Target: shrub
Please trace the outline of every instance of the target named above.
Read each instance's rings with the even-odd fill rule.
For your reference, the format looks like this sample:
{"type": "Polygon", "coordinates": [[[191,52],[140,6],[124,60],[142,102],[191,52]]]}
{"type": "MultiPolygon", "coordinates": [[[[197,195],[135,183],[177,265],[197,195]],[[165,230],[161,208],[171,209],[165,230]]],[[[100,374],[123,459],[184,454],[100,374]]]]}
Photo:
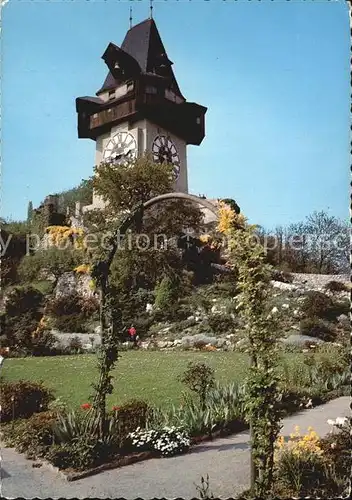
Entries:
{"type": "Polygon", "coordinates": [[[57,418],[57,413],[54,411],[46,411],[33,415],[28,419],[18,421],[16,425],[8,424],[3,435],[8,446],[14,447],[21,453],[26,453],[28,458],[36,458],[45,456],[47,451],[54,441],[53,428],[57,418]]]}
{"type": "Polygon", "coordinates": [[[330,341],[335,340],[336,334],[332,326],[328,323],[317,317],[311,317],[301,320],[300,325],[300,333],[303,335],[307,335],[312,337],[316,337],[322,340],[326,341],[330,341]]]}
{"type": "Polygon", "coordinates": [[[75,314],[71,315],[65,315],[58,317],[52,319],[52,326],[61,332],[70,333],[85,333],[89,330],[86,323],[86,319],[79,314],[75,314]]]}
{"type": "Polygon", "coordinates": [[[178,297],[179,293],[180,284],[178,280],[168,276],[164,276],[160,283],[156,286],[155,291],[155,307],[161,311],[165,311],[170,310],[173,306],[178,297]]]}
{"type": "Polygon", "coordinates": [[[334,280],[330,281],[324,286],[324,288],[325,290],[331,292],[340,292],[349,291],[349,289],[347,285],[339,281],[334,280]]]}
{"type": "Polygon", "coordinates": [[[349,300],[335,301],[330,297],[321,292],[315,291],[309,291],[302,305],[301,309],[305,316],[309,318],[318,317],[322,319],[335,320],[339,315],[344,314],[349,314],[349,300]]]}
{"type": "MultiPolygon", "coordinates": [[[[197,339],[199,340],[194,341],[193,346],[194,349],[205,350],[208,344],[208,342],[204,340],[200,339],[197,339]]],[[[192,344],[188,345],[190,346],[185,346],[183,347],[187,347],[191,348],[192,346],[192,344]]]]}
{"type": "Polygon", "coordinates": [[[333,300],[333,302],[329,311],[328,310],[328,315],[331,320],[336,320],[340,315],[344,315],[349,316],[350,308],[350,301],[347,299],[343,300],[333,300]]]}
{"type": "Polygon", "coordinates": [[[95,297],[83,297],[85,298],[80,298],[79,303],[81,310],[81,314],[86,318],[93,316],[99,309],[100,305],[99,304],[99,300],[95,297]]]}
{"type": "Polygon", "coordinates": [[[335,477],[332,482],[333,490],[331,493],[336,497],[344,493],[344,491],[338,488],[338,483],[346,488],[349,483],[349,476],[348,471],[351,470],[352,461],[351,450],[351,424],[350,419],[341,424],[338,423],[338,418],[336,421],[328,422],[337,427],[339,431],[331,433],[322,439],[320,441],[320,445],[324,452],[326,458],[333,466],[333,473],[335,477]]]}
{"type": "Polygon", "coordinates": [[[4,422],[11,420],[14,414],[14,419],[23,418],[27,418],[35,413],[47,410],[49,402],[54,399],[52,392],[41,383],[20,380],[15,382],[3,382],[0,395],[1,413],[1,417],[4,422]]]}
{"type": "Polygon", "coordinates": [[[272,274],[272,278],[273,280],[285,283],[292,283],[293,281],[293,276],[291,273],[284,271],[278,270],[274,270],[272,274]]]}
{"type": "Polygon", "coordinates": [[[208,392],[205,408],[198,401],[194,401],[188,394],[183,394],[183,398],[180,407],[176,408],[175,406],[166,411],[159,410],[152,423],[148,428],[155,428],[158,424],[161,428],[164,425],[180,427],[186,429],[190,436],[204,435],[206,433],[210,435],[215,430],[223,430],[232,431],[238,429],[238,425],[243,425],[244,421],[244,387],[234,384],[223,386],[216,384],[214,388],[208,392]]]}
{"type": "Polygon", "coordinates": [[[292,496],[304,497],[310,494],[324,484],[325,466],[322,449],[319,445],[319,437],[310,429],[308,435],[303,437],[299,436],[298,432],[295,434],[291,434],[288,443],[284,443],[283,437],[279,438],[278,443],[278,450],[276,454],[276,484],[276,489],[283,487],[285,492],[290,492],[292,496]]]}
{"type": "Polygon", "coordinates": [[[77,353],[81,353],[83,350],[83,346],[80,337],[76,336],[75,336],[71,338],[68,344],[68,349],[72,352],[77,353]]]}
{"type": "Polygon", "coordinates": [[[83,435],[75,438],[72,441],[59,444],[52,446],[46,455],[46,459],[50,461],[53,465],[63,469],[72,468],[76,470],[83,470],[97,466],[103,463],[114,454],[115,448],[100,441],[98,439],[83,435]]]}
{"type": "Polygon", "coordinates": [[[343,374],[349,369],[350,365],[350,355],[349,348],[344,346],[339,346],[326,344],[317,347],[314,354],[308,356],[314,358],[314,363],[317,368],[321,374],[322,378],[328,375],[339,374],[343,374]]]}
{"type": "Polygon", "coordinates": [[[6,316],[4,332],[6,336],[6,344],[16,349],[21,349],[25,352],[30,352],[32,344],[32,337],[38,326],[39,318],[30,311],[29,312],[23,313],[19,316],[6,316]]]}
{"type": "Polygon", "coordinates": [[[219,314],[208,315],[207,322],[214,333],[219,335],[222,334],[232,332],[236,325],[235,320],[229,315],[219,314]]]}
{"type": "Polygon", "coordinates": [[[134,319],[133,324],[136,329],[137,333],[141,338],[147,336],[149,329],[152,325],[154,321],[153,316],[146,313],[145,314],[141,314],[141,315],[134,319]]]}
{"type": "Polygon", "coordinates": [[[64,412],[58,415],[58,418],[53,430],[55,437],[56,443],[68,443],[83,436],[94,438],[98,438],[99,428],[99,422],[94,412],[85,410],[78,412],[73,411],[69,412],[64,412]]]}
{"type": "Polygon", "coordinates": [[[214,374],[214,370],[210,367],[204,363],[200,363],[190,362],[187,369],[179,380],[183,383],[191,390],[197,394],[199,398],[201,406],[205,409],[206,398],[210,390],[214,387],[215,379],[214,374]]]}
{"type": "Polygon", "coordinates": [[[336,497],[345,496],[349,488],[349,472],[351,465],[350,440],[350,429],[347,424],[338,434],[329,435],[321,440],[312,429],[308,429],[309,433],[305,436],[299,436],[298,427],[296,433],[290,435],[290,439],[286,444],[281,436],[277,442],[276,463],[276,473],[275,492],[277,496],[294,497],[302,497],[306,496],[319,497],[336,497]]]}
{"type": "Polygon", "coordinates": [[[46,306],[46,313],[51,316],[55,317],[66,316],[74,314],[81,314],[81,301],[79,295],[75,293],[71,293],[73,294],[61,296],[53,298],[49,301],[46,306]]]}
{"type": "Polygon", "coordinates": [[[114,407],[114,411],[117,421],[117,428],[119,443],[122,447],[128,434],[138,428],[145,428],[147,421],[151,414],[152,409],[146,402],[138,400],[132,400],[118,407],[114,407]]]}
{"type": "Polygon", "coordinates": [[[38,312],[43,303],[44,296],[36,289],[30,286],[17,286],[9,293],[6,299],[5,306],[6,314],[9,316],[19,316],[30,311],[34,311],[38,312]]]}
{"type": "Polygon", "coordinates": [[[31,351],[33,356],[45,356],[50,355],[54,353],[54,346],[56,343],[56,339],[54,335],[47,331],[38,332],[33,338],[32,336],[32,344],[31,351]]]}
{"type": "Polygon", "coordinates": [[[52,318],[53,327],[61,331],[74,333],[75,332],[81,332],[83,333],[87,331],[86,320],[95,315],[99,308],[99,301],[94,297],[85,298],[75,293],[71,294],[66,296],[62,296],[54,298],[47,303],[46,310],[46,314],[50,315],[52,318]]]}
{"type": "Polygon", "coordinates": [[[5,313],[2,318],[1,333],[7,337],[3,342],[10,346],[29,351],[32,343],[32,333],[36,330],[38,323],[42,316],[41,308],[43,301],[43,295],[32,287],[16,287],[10,292],[5,300],[5,313]]]}

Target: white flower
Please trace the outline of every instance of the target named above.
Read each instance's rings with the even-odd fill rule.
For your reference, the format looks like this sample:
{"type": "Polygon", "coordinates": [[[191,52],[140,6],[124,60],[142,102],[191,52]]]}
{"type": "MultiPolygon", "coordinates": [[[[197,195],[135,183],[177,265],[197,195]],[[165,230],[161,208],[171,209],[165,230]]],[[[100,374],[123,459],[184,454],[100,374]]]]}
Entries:
{"type": "Polygon", "coordinates": [[[288,309],[289,308],[289,304],[285,303],[286,304],[282,304],[282,308],[284,309],[288,309]]]}
{"type": "Polygon", "coordinates": [[[296,308],[293,312],[293,313],[296,317],[299,313],[299,310],[297,309],[296,308]]]}
{"type": "Polygon", "coordinates": [[[275,308],[274,306],[271,312],[272,313],[274,314],[278,312],[278,309],[275,305],[275,308]]]}
{"type": "Polygon", "coordinates": [[[336,420],[335,425],[340,426],[346,425],[344,424],[348,422],[348,421],[347,417],[337,417],[336,420]]]}

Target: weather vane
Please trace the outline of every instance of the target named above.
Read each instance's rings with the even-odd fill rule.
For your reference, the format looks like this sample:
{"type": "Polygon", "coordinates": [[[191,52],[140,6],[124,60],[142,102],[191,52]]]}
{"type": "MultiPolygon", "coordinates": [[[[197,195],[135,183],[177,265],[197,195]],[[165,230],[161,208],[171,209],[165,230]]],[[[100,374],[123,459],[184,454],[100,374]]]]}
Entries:
{"type": "Polygon", "coordinates": [[[150,17],[152,20],[153,16],[153,0],[150,0],[150,17]]]}
{"type": "Polygon", "coordinates": [[[130,6],[130,19],[129,17],[130,24],[130,28],[132,28],[132,6],[130,6]]]}

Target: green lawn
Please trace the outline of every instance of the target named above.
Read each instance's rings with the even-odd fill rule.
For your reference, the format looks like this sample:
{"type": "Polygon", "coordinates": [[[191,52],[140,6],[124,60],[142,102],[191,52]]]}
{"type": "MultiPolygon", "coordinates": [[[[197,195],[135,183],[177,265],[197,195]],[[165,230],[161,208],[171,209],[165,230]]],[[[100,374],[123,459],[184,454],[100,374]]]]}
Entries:
{"type": "MultiPolygon", "coordinates": [[[[127,351],[122,353],[114,372],[114,393],[109,399],[109,405],[118,405],[133,398],[142,399],[159,406],[166,407],[173,403],[178,404],[181,393],[185,388],[177,379],[185,370],[189,361],[202,361],[214,368],[216,379],[221,382],[226,383],[244,380],[249,363],[248,357],[245,353],[227,352],[203,352],[171,351],[167,352],[155,351],[127,351]]],[[[91,383],[97,378],[96,355],[81,355],[17,358],[6,359],[3,365],[2,372],[5,380],[14,380],[23,379],[28,380],[43,381],[46,386],[52,388],[56,397],[60,397],[73,408],[88,401],[89,396],[92,392],[91,383]]],[[[303,368],[302,353],[288,353],[283,355],[290,373],[295,373],[303,368]]]]}
{"type": "MultiPolygon", "coordinates": [[[[217,380],[224,382],[230,382],[236,380],[243,380],[248,364],[248,358],[245,354],[229,352],[193,352],[127,351],[122,353],[114,372],[114,393],[109,399],[109,404],[120,404],[132,398],[140,398],[161,406],[167,406],[171,403],[178,403],[181,391],[185,388],[177,379],[184,371],[189,361],[193,360],[205,362],[214,368],[217,380]]],[[[74,407],[88,401],[88,397],[92,392],[91,384],[97,375],[96,366],[96,357],[92,355],[71,355],[66,356],[19,358],[7,359],[3,366],[3,373],[5,380],[12,380],[21,379],[43,381],[46,386],[54,389],[56,397],[60,397],[70,405],[74,407]]]]}

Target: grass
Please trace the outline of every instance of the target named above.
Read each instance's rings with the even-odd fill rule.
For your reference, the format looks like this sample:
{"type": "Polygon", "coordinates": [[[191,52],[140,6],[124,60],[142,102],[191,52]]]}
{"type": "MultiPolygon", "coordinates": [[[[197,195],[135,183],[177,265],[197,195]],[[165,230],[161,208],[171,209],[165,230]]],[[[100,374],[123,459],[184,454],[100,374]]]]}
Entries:
{"type": "MultiPolygon", "coordinates": [[[[109,406],[121,404],[133,398],[142,399],[164,408],[173,403],[177,405],[185,386],[178,381],[179,376],[183,374],[189,361],[205,362],[214,369],[216,378],[219,382],[228,383],[236,381],[243,382],[249,365],[249,359],[245,353],[231,352],[203,352],[171,351],[167,352],[155,351],[124,351],[121,356],[113,373],[114,379],[114,393],[108,399],[109,406]]],[[[60,398],[73,408],[89,401],[89,397],[93,391],[91,385],[97,378],[96,358],[94,354],[44,357],[12,358],[5,360],[2,370],[5,380],[16,380],[23,379],[37,381],[43,381],[46,386],[53,389],[55,396],[60,398]]],[[[304,370],[303,357],[302,353],[284,353],[283,358],[285,363],[281,364],[282,373],[289,372],[298,376],[300,371],[304,370]]]]}
{"type": "MultiPolygon", "coordinates": [[[[217,380],[224,382],[230,382],[236,380],[243,380],[248,366],[248,358],[245,354],[229,352],[193,352],[127,351],[122,353],[114,372],[114,394],[109,397],[109,405],[118,405],[133,398],[143,399],[159,406],[166,407],[173,403],[178,404],[181,393],[185,388],[177,379],[185,370],[189,361],[200,361],[205,362],[214,368],[217,380]]],[[[60,397],[72,407],[76,407],[82,403],[87,402],[92,391],[91,383],[95,380],[97,375],[95,355],[71,355],[69,356],[15,358],[5,360],[2,370],[5,380],[16,380],[21,379],[43,381],[46,386],[53,389],[56,397],[60,397]]]]}

